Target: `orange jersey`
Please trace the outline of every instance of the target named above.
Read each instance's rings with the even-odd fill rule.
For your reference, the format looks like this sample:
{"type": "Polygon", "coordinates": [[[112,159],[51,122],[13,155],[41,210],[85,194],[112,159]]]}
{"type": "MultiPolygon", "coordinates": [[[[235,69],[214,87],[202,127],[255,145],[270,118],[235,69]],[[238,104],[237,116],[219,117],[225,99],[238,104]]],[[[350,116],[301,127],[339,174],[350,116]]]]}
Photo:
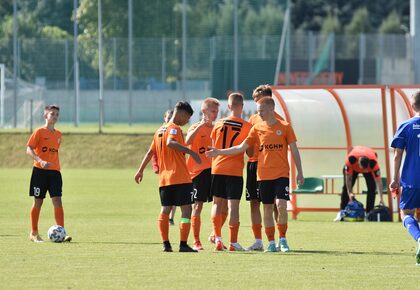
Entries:
{"type": "MultiPolygon", "coordinates": [[[[45,127],[43,127],[35,130],[28,140],[27,145],[33,149],[37,156],[38,156],[43,160],[51,163],[50,167],[45,169],[60,171],[59,153],[58,153],[62,138],[62,133],[58,130],[51,131],[45,127]]],[[[39,162],[34,161],[33,166],[39,168],[44,169],[39,162]]]]}
{"type": "MultiPolygon", "coordinates": [[[[254,125],[263,121],[259,115],[258,114],[254,114],[249,118],[248,122],[254,125]]],[[[247,160],[250,162],[257,162],[258,160],[258,148],[254,147],[254,154],[247,160]]],[[[284,121],[284,120],[278,113],[274,112],[276,119],[281,120],[279,121],[284,121]]]]}
{"type": "Polygon", "coordinates": [[[371,173],[373,177],[377,180],[381,178],[379,165],[376,152],[371,148],[364,146],[354,146],[348,154],[345,164],[345,172],[352,176],[353,172],[362,173],[371,173]],[[369,166],[366,168],[361,168],[358,163],[358,159],[363,156],[367,157],[369,160],[369,166]]]}
{"type": "MultiPolygon", "coordinates": [[[[198,153],[202,162],[201,164],[197,164],[190,155],[187,161],[187,166],[189,170],[190,175],[192,179],[199,175],[202,171],[206,169],[211,168],[211,164],[212,160],[208,157],[206,157],[205,153],[210,146],[212,146],[212,140],[210,136],[213,128],[214,127],[204,126],[199,129],[194,138],[192,142],[189,146],[191,150],[198,153]]],[[[189,128],[188,132],[192,131],[201,123],[199,122],[194,124],[189,128]]]]}
{"type": "Polygon", "coordinates": [[[257,123],[251,130],[245,142],[251,146],[256,146],[259,152],[258,156],[257,181],[266,180],[273,180],[282,177],[289,177],[288,149],[288,145],[297,141],[293,129],[289,123],[285,121],[281,121],[277,120],[275,124],[270,126],[265,122],[257,123]]]}
{"type": "Polygon", "coordinates": [[[190,183],[192,182],[188,171],[184,153],[166,146],[168,139],[172,139],[185,146],[184,137],[181,128],[177,125],[171,122],[169,122],[157,130],[150,148],[158,156],[159,176],[159,187],[179,184],[190,183]]]}
{"type": "MultiPolygon", "coordinates": [[[[251,124],[239,118],[231,116],[218,120],[216,123],[211,134],[211,137],[213,141],[213,146],[218,149],[223,149],[232,147],[241,144],[246,138],[252,126],[251,124]]],[[[243,176],[244,158],[244,153],[240,153],[240,154],[224,156],[220,155],[212,159],[212,174],[235,176],[243,176]]]]}

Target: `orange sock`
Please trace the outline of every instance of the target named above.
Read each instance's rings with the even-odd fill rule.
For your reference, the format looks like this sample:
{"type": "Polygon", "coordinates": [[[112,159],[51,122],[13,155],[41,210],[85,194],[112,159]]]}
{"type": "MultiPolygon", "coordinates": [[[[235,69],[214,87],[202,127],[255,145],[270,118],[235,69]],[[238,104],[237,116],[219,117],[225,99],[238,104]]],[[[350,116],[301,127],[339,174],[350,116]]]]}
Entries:
{"type": "Polygon", "coordinates": [[[200,235],[201,221],[201,217],[199,216],[192,216],[191,221],[191,225],[194,237],[194,240],[195,242],[200,241],[200,235]]]}
{"type": "Polygon", "coordinates": [[[275,227],[273,226],[271,227],[266,227],[265,230],[266,235],[269,241],[274,241],[275,229],[275,227]]]}
{"type": "Polygon", "coordinates": [[[239,223],[234,225],[229,225],[230,233],[230,243],[237,243],[239,227],[239,223]]]}
{"type": "Polygon", "coordinates": [[[217,215],[212,217],[213,228],[213,232],[216,237],[221,237],[221,233],[222,217],[221,215],[217,215]]]}
{"type": "Polygon", "coordinates": [[[190,219],[186,218],[181,218],[180,223],[180,241],[183,242],[187,242],[191,226],[191,222],[190,219]]]}
{"type": "Polygon", "coordinates": [[[38,222],[40,214],[40,210],[42,209],[38,208],[32,207],[30,212],[30,216],[32,232],[38,232],[38,222]]]}
{"type": "Polygon", "coordinates": [[[62,207],[57,207],[59,208],[54,208],[54,217],[55,215],[56,224],[61,226],[64,227],[64,212],[62,207]]]}
{"type": "Polygon", "coordinates": [[[255,239],[263,240],[262,239],[262,225],[260,224],[252,224],[252,230],[254,234],[255,239]]]}
{"type": "Polygon", "coordinates": [[[222,220],[221,218],[221,226],[222,228],[228,216],[228,214],[226,213],[222,213],[221,216],[222,220]]]}
{"type": "Polygon", "coordinates": [[[288,228],[288,224],[277,224],[277,226],[279,233],[280,238],[284,238],[286,237],[286,233],[288,228]]]}
{"type": "Polygon", "coordinates": [[[169,215],[167,214],[162,213],[159,215],[158,222],[158,226],[161,236],[163,242],[165,241],[169,241],[168,234],[169,236],[169,215]]]}

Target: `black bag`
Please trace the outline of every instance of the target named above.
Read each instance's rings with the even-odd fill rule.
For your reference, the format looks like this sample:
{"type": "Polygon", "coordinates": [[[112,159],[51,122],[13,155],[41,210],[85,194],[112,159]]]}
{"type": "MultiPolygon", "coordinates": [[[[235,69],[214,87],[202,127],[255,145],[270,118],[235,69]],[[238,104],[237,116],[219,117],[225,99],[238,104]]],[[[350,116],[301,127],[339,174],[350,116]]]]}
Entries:
{"type": "Polygon", "coordinates": [[[388,207],[379,205],[378,205],[366,215],[366,219],[367,221],[371,221],[382,222],[391,221],[390,211],[388,207]]]}

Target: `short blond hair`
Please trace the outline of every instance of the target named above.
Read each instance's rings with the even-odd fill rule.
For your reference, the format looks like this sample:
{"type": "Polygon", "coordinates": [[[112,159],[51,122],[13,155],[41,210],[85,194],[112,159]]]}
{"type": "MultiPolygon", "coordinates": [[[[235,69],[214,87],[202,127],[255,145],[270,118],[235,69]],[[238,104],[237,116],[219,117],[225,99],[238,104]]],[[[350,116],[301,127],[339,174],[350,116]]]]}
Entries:
{"type": "Polygon", "coordinates": [[[275,103],[272,97],[264,97],[259,100],[258,100],[257,104],[264,105],[265,105],[273,109],[275,108],[275,103]]]}
{"type": "Polygon", "coordinates": [[[228,99],[228,103],[232,105],[232,106],[243,105],[243,96],[242,94],[238,92],[234,92],[234,93],[229,94],[228,99]]]}
{"type": "Polygon", "coordinates": [[[209,97],[204,100],[201,105],[201,111],[203,111],[209,108],[210,107],[214,106],[215,107],[219,107],[220,105],[220,101],[215,98],[213,98],[209,97]]]}

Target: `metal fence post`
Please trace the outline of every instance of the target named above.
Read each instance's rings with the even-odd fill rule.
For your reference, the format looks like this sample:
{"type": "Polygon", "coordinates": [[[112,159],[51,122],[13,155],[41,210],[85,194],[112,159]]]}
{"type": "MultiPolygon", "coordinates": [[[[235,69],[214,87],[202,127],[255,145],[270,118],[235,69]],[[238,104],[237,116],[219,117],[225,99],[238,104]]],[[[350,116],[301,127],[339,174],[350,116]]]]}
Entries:
{"type": "Polygon", "coordinates": [[[359,75],[358,84],[363,84],[364,82],[364,68],[365,50],[365,34],[361,33],[359,37],[359,75]]]}

